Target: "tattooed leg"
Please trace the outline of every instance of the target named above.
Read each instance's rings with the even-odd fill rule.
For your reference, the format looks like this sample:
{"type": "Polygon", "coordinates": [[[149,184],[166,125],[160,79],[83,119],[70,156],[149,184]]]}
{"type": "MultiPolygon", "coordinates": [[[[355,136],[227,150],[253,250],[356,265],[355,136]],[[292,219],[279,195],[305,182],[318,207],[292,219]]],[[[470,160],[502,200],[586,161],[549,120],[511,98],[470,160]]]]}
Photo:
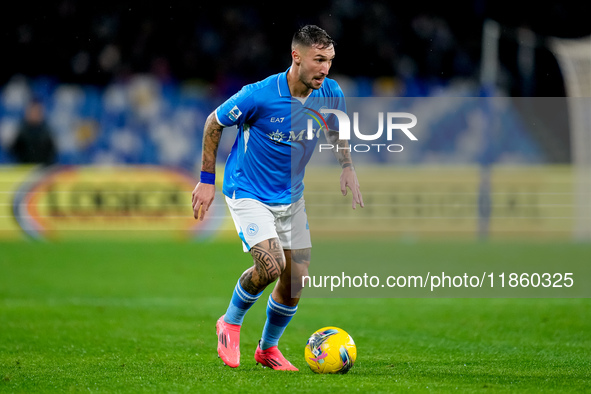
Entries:
{"type": "Polygon", "coordinates": [[[275,281],[285,271],[286,261],[284,251],[280,243],[278,238],[272,238],[259,243],[251,248],[250,252],[253,258],[254,265],[244,272],[240,279],[240,283],[243,289],[252,294],[257,294],[263,290],[271,283],[275,281]]]}
{"type": "Polygon", "coordinates": [[[273,291],[273,299],[281,304],[289,306],[294,306],[298,304],[303,287],[302,278],[308,275],[308,269],[310,264],[311,254],[311,248],[302,249],[285,250],[286,266],[279,279],[273,291]]]}

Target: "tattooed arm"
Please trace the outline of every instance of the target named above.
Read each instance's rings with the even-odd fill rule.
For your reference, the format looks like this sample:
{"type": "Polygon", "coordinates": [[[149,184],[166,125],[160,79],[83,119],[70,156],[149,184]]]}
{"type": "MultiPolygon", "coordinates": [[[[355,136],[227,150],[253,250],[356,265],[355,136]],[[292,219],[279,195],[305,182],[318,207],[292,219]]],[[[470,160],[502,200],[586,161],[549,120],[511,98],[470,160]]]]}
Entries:
{"type": "MultiPolygon", "coordinates": [[[[201,170],[210,173],[215,174],[217,152],[223,128],[223,126],[218,123],[214,111],[208,117],[205,124],[204,130],[202,154],[202,163],[201,170]]],[[[199,182],[196,186],[192,193],[192,205],[195,219],[203,220],[205,213],[211,205],[215,196],[215,185],[208,184],[199,182]]]]}
{"type": "Polygon", "coordinates": [[[334,130],[330,130],[326,131],[324,127],[325,135],[327,142],[333,146],[333,152],[338,161],[342,168],[345,168],[352,165],[351,152],[347,140],[339,140],[339,132],[334,130]]]}
{"type": "Polygon", "coordinates": [[[360,191],[360,186],[352,162],[351,153],[351,149],[347,141],[339,139],[339,135],[338,131],[331,130],[325,131],[325,135],[328,142],[334,146],[333,151],[338,161],[342,168],[342,172],[340,178],[341,191],[344,197],[347,195],[347,187],[351,190],[353,199],[352,200],[352,208],[355,209],[358,203],[363,209],[364,205],[362,195],[360,191]]]}

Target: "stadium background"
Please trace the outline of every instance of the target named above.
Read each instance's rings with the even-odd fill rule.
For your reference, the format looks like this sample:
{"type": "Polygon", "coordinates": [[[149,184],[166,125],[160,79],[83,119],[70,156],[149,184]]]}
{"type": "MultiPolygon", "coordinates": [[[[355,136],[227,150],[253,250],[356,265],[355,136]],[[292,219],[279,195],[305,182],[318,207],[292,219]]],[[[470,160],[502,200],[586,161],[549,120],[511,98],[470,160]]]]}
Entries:
{"type": "MultiPolygon", "coordinates": [[[[549,37],[579,38],[590,35],[589,6],[581,2],[536,1],[535,8],[522,2],[472,0],[452,2],[321,1],[249,6],[234,1],[218,6],[210,2],[84,2],[68,1],[18,2],[0,16],[2,63],[0,73],[0,391],[224,392],[238,387],[245,392],[390,391],[401,390],[585,391],[589,388],[590,311],[588,297],[590,243],[572,241],[576,220],[572,149],[564,72],[547,45],[535,45],[534,58],[522,59],[527,28],[541,44],[549,37]],[[219,197],[206,223],[194,222],[189,202],[199,169],[202,129],[206,115],[243,85],[286,69],[290,65],[289,42],[296,27],[313,22],[325,28],[337,41],[337,57],[331,71],[349,97],[397,97],[410,105],[428,103],[455,105],[454,112],[436,104],[432,124],[405,156],[355,155],[367,208],[354,211],[338,191],[338,166],[329,160],[313,163],[305,182],[313,239],[313,275],[346,270],[352,275],[371,269],[380,276],[402,272],[465,270],[575,272],[575,292],[552,288],[522,293],[496,288],[484,295],[471,288],[434,294],[367,292],[360,295],[346,289],[330,300],[326,293],[301,300],[301,307],[281,342],[282,351],[303,373],[285,376],[258,369],[247,355],[256,346],[265,312],[262,301],[248,313],[242,333],[243,365],[237,370],[223,369],[216,355],[212,325],[226,307],[234,279],[249,263],[219,197]],[[30,97],[42,99],[58,148],[58,166],[47,169],[17,163],[8,150],[30,97]],[[348,329],[358,344],[359,359],[346,376],[314,376],[307,371],[302,349],[309,334],[327,324],[348,329]],[[481,75],[483,23],[491,18],[502,26],[495,90],[483,89],[481,75]],[[487,96],[503,98],[493,145],[474,133],[492,114],[474,112],[487,96]],[[51,242],[30,242],[33,237],[51,242]]],[[[231,147],[235,130],[226,130],[218,156],[221,162],[231,147]]]]}
{"type": "MultiPolygon", "coordinates": [[[[519,59],[524,43],[518,31],[529,28],[541,43],[547,37],[578,38],[590,33],[583,19],[584,4],[547,2],[533,10],[506,2],[460,1],[453,8],[433,3],[417,5],[382,2],[316,2],[312,13],[303,5],[286,16],[264,7],[250,7],[238,3],[220,7],[206,4],[179,2],[145,6],[134,2],[93,5],[70,1],[55,1],[32,7],[18,3],[14,12],[4,14],[2,28],[5,55],[0,80],[0,163],[9,167],[16,163],[9,150],[28,101],[35,96],[43,101],[58,150],[58,164],[70,166],[120,166],[155,165],[193,175],[199,170],[203,119],[226,98],[242,86],[289,67],[289,41],[296,27],[313,22],[326,28],[337,42],[337,57],[331,72],[349,97],[396,97],[414,99],[421,97],[455,98],[455,111],[450,109],[431,120],[430,133],[421,136],[420,146],[407,155],[364,154],[355,156],[367,168],[364,183],[377,183],[379,168],[397,165],[417,171],[417,166],[452,165],[468,173],[487,160],[497,165],[559,165],[548,169],[550,180],[522,186],[528,174],[503,177],[496,184],[498,212],[513,211],[513,221],[491,232],[507,234],[514,227],[523,227],[519,234],[533,233],[529,229],[539,227],[539,218],[556,218],[545,224],[543,235],[569,237],[572,209],[571,143],[566,102],[514,101],[494,115],[498,122],[489,149],[479,134],[477,122],[490,122],[490,118],[474,116],[464,108],[472,103],[469,98],[487,95],[511,97],[565,97],[565,83],[556,58],[546,45],[536,45],[529,65],[519,59]],[[498,59],[500,66],[494,90],[484,91],[481,82],[482,33],[484,20],[493,18],[502,28],[498,59]],[[533,220],[528,224],[514,222],[523,216],[533,220]],[[535,194],[529,201],[518,201],[527,193],[535,194]],[[545,209],[562,205],[562,211],[545,209]],[[563,198],[548,195],[564,192],[563,198]]],[[[474,194],[469,201],[443,195],[439,211],[427,208],[435,202],[421,202],[421,195],[447,192],[406,186],[412,197],[405,202],[419,212],[408,219],[423,219],[423,226],[405,222],[406,233],[423,234],[425,227],[441,235],[437,227],[450,228],[440,217],[456,217],[455,205],[468,205],[468,226],[454,226],[463,234],[479,234],[480,175],[450,175],[450,181],[457,178],[459,188],[474,194]],[[439,219],[424,222],[425,216],[439,219]]],[[[11,195],[21,187],[26,171],[6,172],[4,177],[15,181],[3,183],[3,235],[19,238],[9,211],[20,211],[11,195]]],[[[138,215],[180,217],[181,194],[160,203],[172,206],[172,210],[135,210],[138,215]]],[[[103,203],[94,212],[101,217],[104,204],[119,205],[119,212],[130,215],[125,200],[95,195],[78,204],[103,203]]],[[[222,164],[233,142],[235,130],[226,130],[218,155],[222,164]]],[[[220,234],[232,227],[218,220],[200,228],[208,234],[222,226],[220,234]]],[[[37,226],[24,219],[29,213],[17,214],[17,220],[25,229],[37,226]]],[[[181,223],[165,225],[198,230],[178,217],[181,223]]],[[[427,177],[414,179],[422,185],[433,183],[427,177]]],[[[37,211],[50,204],[41,197],[37,211]]],[[[308,184],[324,181],[311,174],[308,184]]],[[[46,233],[55,235],[61,224],[46,233]]],[[[439,177],[427,166],[426,173],[439,177]]],[[[186,189],[190,182],[176,188],[186,189]]]]}

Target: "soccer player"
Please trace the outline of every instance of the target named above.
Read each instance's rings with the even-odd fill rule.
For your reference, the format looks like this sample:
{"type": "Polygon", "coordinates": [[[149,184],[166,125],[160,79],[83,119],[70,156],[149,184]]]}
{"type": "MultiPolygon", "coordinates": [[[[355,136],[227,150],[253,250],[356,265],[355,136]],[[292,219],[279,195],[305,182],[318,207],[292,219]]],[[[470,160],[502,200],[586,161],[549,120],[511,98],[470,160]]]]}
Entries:
{"type": "Polygon", "coordinates": [[[356,174],[353,167],[347,142],[338,138],[336,115],[321,117],[321,106],[345,110],[343,92],[335,81],[327,78],[335,53],[334,42],[324,30],[314,25],[307,25],[298,30],[293,37],[291,49],[292,65],[286,72],[273,75],[259,82],[245,86],[208,116],[204,129],[201,177],[192,194],[192,204],[195,219],[202,220],[214,199],[216,155],[223,128],[237,125],[238,135],[226,162],[223,186],[223,192],[245,252],[250,252],[254,264],[242,273],[235,287],[227,311],[217,320],[218,354],[225,364],[234,368],[240,365],[240,329],[246,312],[258,300],[266,286],[277,281],[267,303],[267,318],[254,357],[256,362],[276,370],[298,370],[278,351],[278,342],[296,310],[303,286],[302,277],[308,274],[311,252],[311,242],[303,195],[304,168],[314,150],[320,129],[307,131],[305,120],[313,118],[325,126],[323,130],[342,168],[340,183],[342,195],[346,195],[348,187],[352,193],[352,207],[364,206],[356,174]]]}

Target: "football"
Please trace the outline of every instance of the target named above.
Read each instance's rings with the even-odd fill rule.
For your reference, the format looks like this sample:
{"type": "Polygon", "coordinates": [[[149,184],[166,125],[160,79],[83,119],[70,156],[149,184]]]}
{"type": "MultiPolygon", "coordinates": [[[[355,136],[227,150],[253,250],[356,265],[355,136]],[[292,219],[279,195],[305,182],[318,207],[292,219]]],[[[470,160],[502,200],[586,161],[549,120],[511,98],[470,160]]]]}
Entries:
{"type": "Polygon", "coordinates": [[[314,332],[309,338],[305,347],[305,358],[311,370],[316,373],[323,374],[335,373],[342,374],[347,373],[353,365],[356,359],[357,353],[356,346],[351,336],[345,331],[336,327],[325,327],[314,332]]]}

